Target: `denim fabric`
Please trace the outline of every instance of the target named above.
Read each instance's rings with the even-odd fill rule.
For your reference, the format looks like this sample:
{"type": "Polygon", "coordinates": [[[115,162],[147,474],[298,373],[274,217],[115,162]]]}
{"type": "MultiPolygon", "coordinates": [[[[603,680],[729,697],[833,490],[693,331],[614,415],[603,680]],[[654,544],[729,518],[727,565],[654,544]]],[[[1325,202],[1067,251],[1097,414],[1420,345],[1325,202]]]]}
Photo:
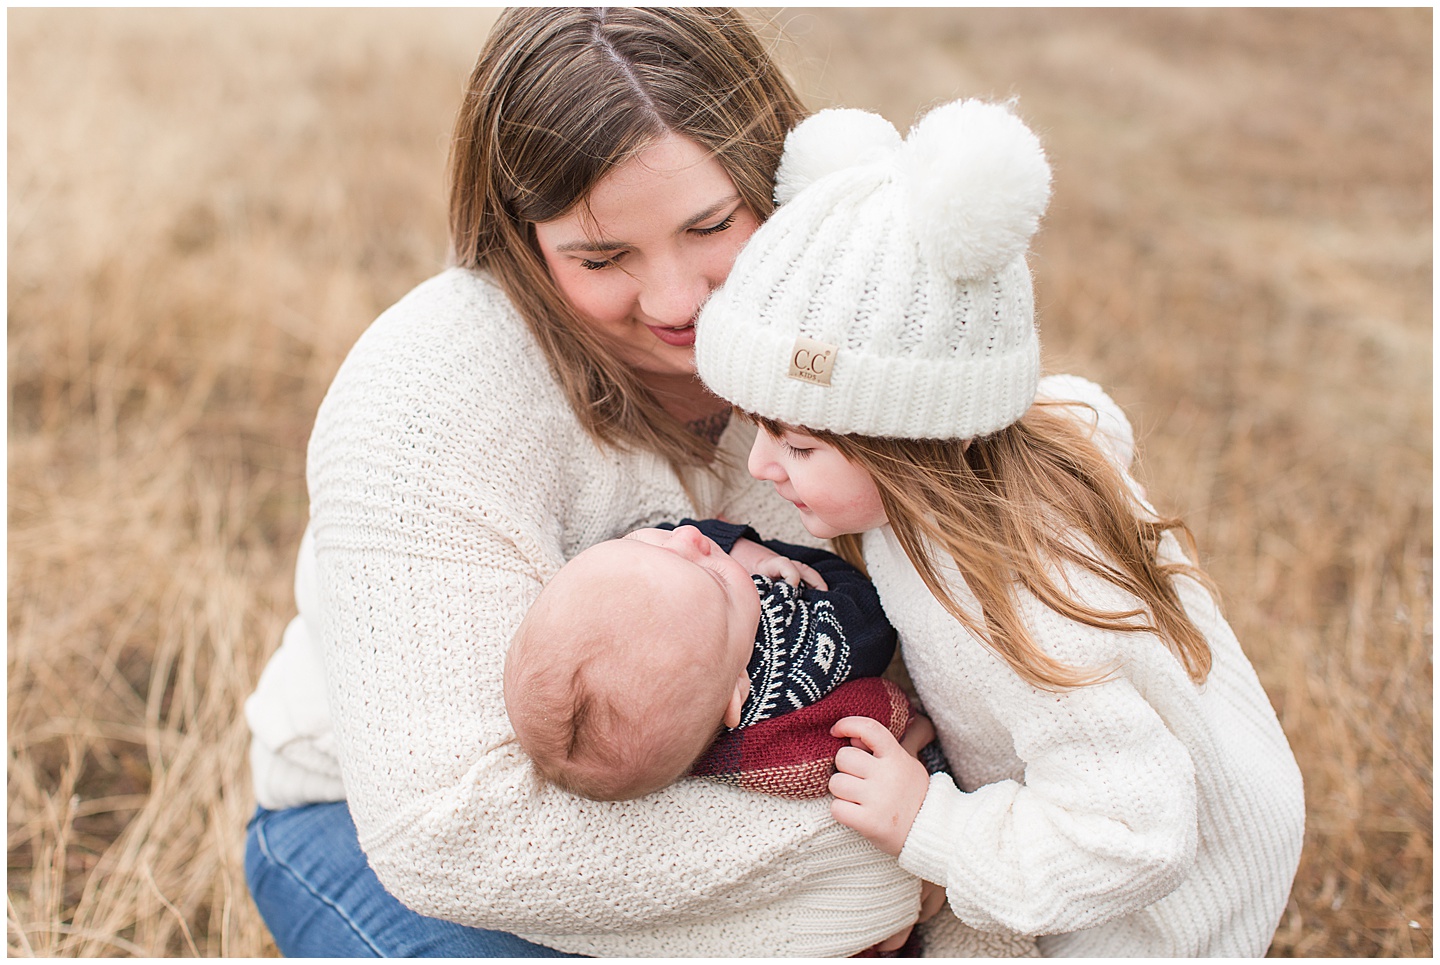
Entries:
{"type": "Polygon", "coordinates": [[[346,803],[336,802],[275,811],[259,808],[248,826],[245,867],[250,892],[280,951],[287,957],[572,957],[503,932],[469,927],[416,914],[386,892],[364,858],[346,803]]]}

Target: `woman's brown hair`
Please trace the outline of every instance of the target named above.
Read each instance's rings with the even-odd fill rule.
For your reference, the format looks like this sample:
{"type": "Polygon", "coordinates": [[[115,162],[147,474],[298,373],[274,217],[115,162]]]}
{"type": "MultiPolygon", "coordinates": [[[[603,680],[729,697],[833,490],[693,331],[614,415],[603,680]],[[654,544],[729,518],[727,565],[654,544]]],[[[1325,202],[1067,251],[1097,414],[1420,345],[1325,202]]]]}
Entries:
{"type": "MultiPolygon", "coordinates": [[[[1042,689],[1057,690],[1099,682],[1114,668],[1072,668],[1045,653],[1030,635],[1014,603],[1017,585],[1062,616],[1095,627],[1118,632],[1155,632],[1165,641],[1192,680],[1203,684],[1211,665],[1210,645],[1185,612],[1172,582],[1176,575],[1189,575],[1215,596],[1213,582],[1193,563],[1162,563],[1156,555],[1163,533],[1174,532],[1192,561],[1196,555],[1192,534],[1179,518],[1157,516],[1141,504],[1122,475],[1075,418],[1056,403],[1038,402],[1018,422],[993,434],[971,440],[915,440],[846,435],[799,429],[829,444],[872,476],[891,528],[929,590],[952,615],[1000,656],[1022,679],[1042,689]],[[1076,598],[1053,577],[1056,564],[1073,564],[1135,597],[1142,606],[1124,611],[1101,611],[1076,598]],[[970,613],[956,601],[932,553],[949,556],[979,604],[980,614],[970,613]]],[[[842,537],[835,549],[857,563],[859,540],[842,537]]],[[[790,427],[759,418],[762,428],[777,436],[790,427]]]]}
{"type": "Polygon", "coordinates": [[[536,337],[580,422],[597,442],[658,453],[685,481],[687,469],[708,465],[714,449],[666,412],[633,371],[587,328],[554,285],[535,242],[532,224],[558,218],[583,201],[602,177],[667,133],[683,135],[714,154],[746,204],[762,221],[773,209],[773,179],[787,132],[805,115],[799,101],[747,21],[734,10],[714,8],[541,8],[508,9],[500,16],[475,66],[458,116],[450,156],[450,222],[452,258],[460,266],[487,270],[505,291],[536,337]]]}

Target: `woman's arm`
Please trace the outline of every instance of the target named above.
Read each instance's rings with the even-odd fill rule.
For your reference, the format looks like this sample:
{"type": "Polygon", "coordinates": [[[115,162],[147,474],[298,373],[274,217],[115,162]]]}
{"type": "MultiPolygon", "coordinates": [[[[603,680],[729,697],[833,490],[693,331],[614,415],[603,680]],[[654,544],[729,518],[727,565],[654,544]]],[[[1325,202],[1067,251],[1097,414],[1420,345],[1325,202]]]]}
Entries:
{"type": "MultiPolygon", "coordinates": [[[[428,300],[383,317],[347,361],[325,401],[311,446],[309,474],[329,697],[348,798],[366,855],[388,889],[417,911],[467,924],[509,930],[564,949],[599,954],[650,953],[687,944],[689,955],[835,955],[862,949],[914,919],[919,885],[852,832],[830,822],[824,802],[782,802],[704,781],[687,781],[636,802],[592,803],[540,784],[512,737],[501,696],[501,673],[508,640],[543,583],[562,563],[577,516],[607,536],[685,508],[679,487],[648,460],[603,453],[576,433],[543,364],[515,349],[514,321],[471,303],[460,313],[428,300]]],[[[474,293],[448,273],[440,300],[474,301],[474,293]]]]}

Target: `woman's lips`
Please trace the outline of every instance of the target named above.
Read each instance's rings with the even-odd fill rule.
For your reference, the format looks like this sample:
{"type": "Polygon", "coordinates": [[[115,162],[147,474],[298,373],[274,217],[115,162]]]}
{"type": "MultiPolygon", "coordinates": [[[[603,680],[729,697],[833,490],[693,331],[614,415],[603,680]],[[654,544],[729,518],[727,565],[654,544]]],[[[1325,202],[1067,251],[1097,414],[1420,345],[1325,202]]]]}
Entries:
{"type": "Polygon", "coordinates": [[[693,346],[695,341],[695,326],[693,322],[681,327],[646,326],[658,339],[670,346],[683,347],[693,346]]]}

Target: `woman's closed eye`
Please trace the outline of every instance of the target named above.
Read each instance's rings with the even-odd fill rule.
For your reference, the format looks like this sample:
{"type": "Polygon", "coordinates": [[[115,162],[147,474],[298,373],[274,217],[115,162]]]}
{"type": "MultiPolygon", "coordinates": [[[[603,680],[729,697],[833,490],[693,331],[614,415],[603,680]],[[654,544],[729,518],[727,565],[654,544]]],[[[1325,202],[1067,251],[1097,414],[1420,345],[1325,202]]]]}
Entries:
{"type": "Polygon", "coordinates": [[[605,259],[582,259],[580,263],[582,267],[588,270],[595,271],[611,267],[616,266],[625,253],[623,250],[605,259]]]}
{"type": "Polygon", "coordinates": [[[814,451],[813,448],[795,446],[785,439],[779,440],[787,455],[797,458],[806,458],[814,451]]]}
{"type": "Polygon", "coordinates": [[[692,229],[693,233],[702,236],[708,236],[717,234],[726,230],[732,226],[735,222],[736,214],[733,212],[720,222],[709,227],[692,229]]]}
{"type": "MultiPolygon", "coordinates": [[[[707,237],[716,235],[727,230],[736,223],[738,209],[725,216],[719,223],[704,227],[700,227],[689,229],[692,234],[701,237],[707,237]]],[[[597,271],[615,267],[628,252],[624,250],[619,250],[607,258],[583,259],[579,262],[583,268],[590,271],[597,271]]]]}

